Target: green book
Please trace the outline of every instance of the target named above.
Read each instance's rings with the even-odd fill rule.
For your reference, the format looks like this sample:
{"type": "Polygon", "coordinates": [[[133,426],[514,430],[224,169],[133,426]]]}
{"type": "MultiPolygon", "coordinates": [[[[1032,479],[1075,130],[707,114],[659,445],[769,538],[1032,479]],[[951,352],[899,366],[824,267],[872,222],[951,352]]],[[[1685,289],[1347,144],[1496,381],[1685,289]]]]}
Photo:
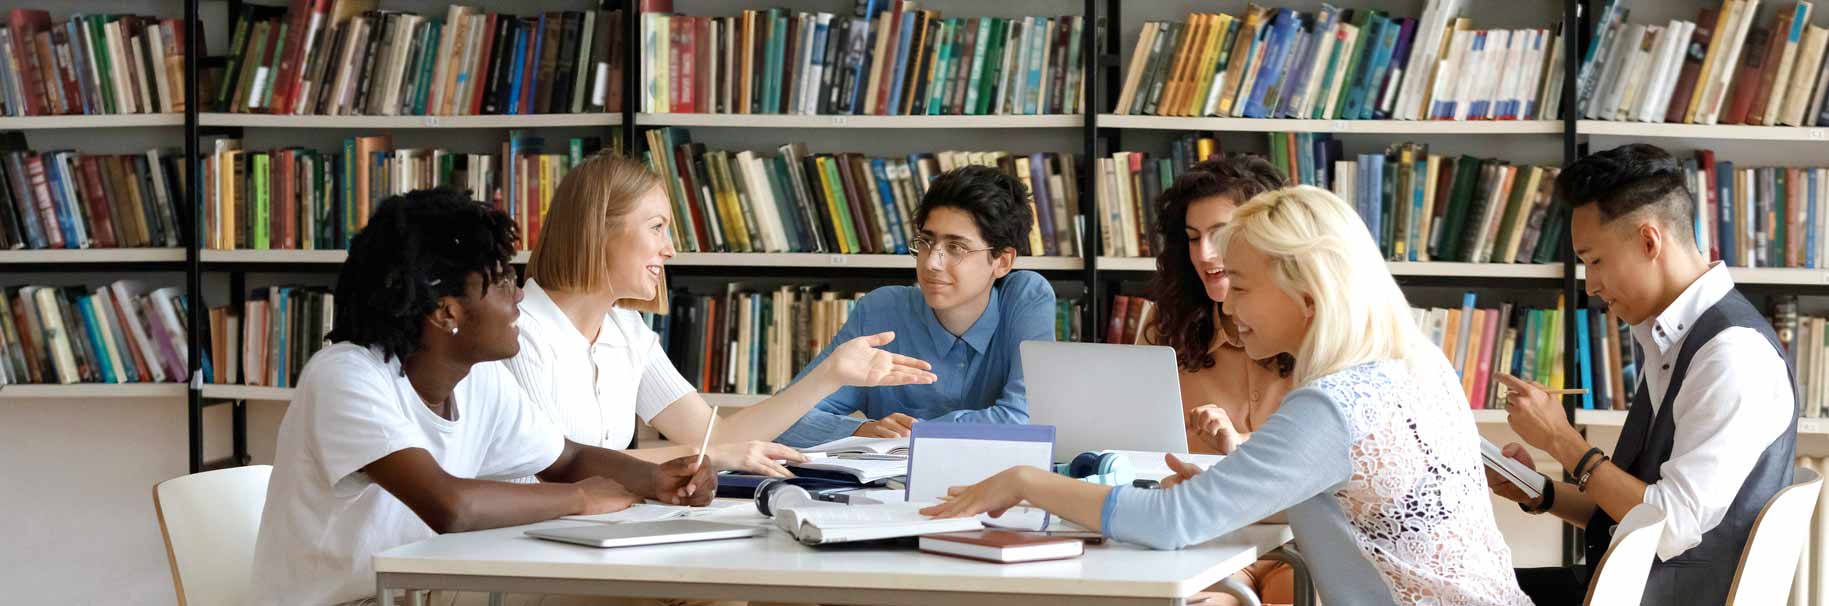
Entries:
{"type": "Polygon", "coordinates": [[[90,29],[90,40],[93,47],[91,57],[95,62],[100,75],[97,88],[100,92],[106,113],[119,113],[117,105],[113,76],[113,64],[106,40],[105,20],[107,16],[98,15],[88,17],[87,24],[90,29]]]}
{"type": "Polygon", "coordinates": [[[973,112],[974,116],[995,113],[996,88],[1001,80],[1003,59],[1005,44],[1009,31],[1009,20],[999,18],[993,20],[990,40],[986,47],[985,60],[981,78],[978,78],[978,100],[973,112]]]}
{"type": "MultiPolygon", "coordinates": [[[[338,180],[338,199],[344,202],[341,206],[342,240],[340,248],[347,248],[357,229],[355,204],[351,203],[356,199],[354,187],[357,157],[355,138],[345,138],[343,144],[343,153],[339,156],[342,178],[338,180]]],[[[505,185],[512,188],[512,182],[505,185]]]]}
{"type": "Polygon", "coordinates": [[[849,211],[849,202],[844,189],[844,183],[837,168],[838,159],[827,156],[818,159],[818,166],[824,174],[823,180],[829,197],[838,233],[848,251],[862,251],[861,245],[849,211]]]}
{"type": "Polygon", "coordinates": [[[270,163],[269,154],[258,153],[253,155],[250,168],[251,191],[253,218],[251,238],[253,248],[257,250],[265,250],[270,248],[270,228],[269,169],[270,163]]]}
{"type": "Polygon", "coordinates": [[[1463,231],[1476,186],[1482,171],[1482,163],[1479,158],[1464,155],[1459,159],[1452,188],[1453,194],[1449,200],[1449,208],[1445,220],[1444,238],[1436,260],[1459,260],[1461,249],[1463,231]]]}
{"type": "Polygon", "coordinates": [[[270,108],[278,75],[280,58],[284,56],[288,25],[285,20],[279,22],[276,40],[273,53],[265,59],[261,67],[265,69],[265,77],[255,84],[261,87],[262,94],[259,103],[258,108],[270,108]]]}
{"type": "Polygon", "coordinates": [[[784,65],[788,32],[787,16],[781,8],[771,8],[768,12],[772,24],[770,33],[768,50],[770,67],[767,80],[769,85],[767,103],[763,113],[782,113],[782,98],[787,87],[783,80],[786,69],[784,65]]]}
{"type": "MultiPolygon", "coordinates": [[[[436,83],[431,82],[435,75],[435,68],[438,58],[435,52],[422,52],[420,59],[419,72],[410,111],[414,115],[428,115],[427,106],[429,102],[429,92],[436,83]]],[[[428,22],[421,43],[421,49],[435,49],[442,33],[444,25],[441,21],[432,20],[428,22]]],[[[467,113],[469,105],[463,104],[458,114],[467,113]]]]}
{"type": "Polygon", "coordinates": [[[1787,170],[1780,168],[1768,169],[1773,175],[1773,188],[1769,203],[1772,212],[1766,214],[1773,219],[1771,236],[1768,240],[1770,267],[1788,267],[1787,249],[1788,227],[1791,216],[1787,207],[1787,170]]]}
{"type": "Polygon", "coordinates": [[[1347,100],[1354,88],[1353,83],[1359,79],[1358,72],[1365,69],[1368,53],[1376,44],[1372,25],[1376,19],[1381,19],[1382,15],[1377,10],[1357,10],[1352,24],[1358,29],[1360,37],[1354,48],[1337,97],[1335,115],[1323,116],[1324,119],[1338,119],[1341,113],[1345,111],[1347,100]]]}
{"type": "Polygon", "coordinates": [[[946,97],[946,92],[951,80],[945,75],[951,73],[950,68],[953,64],[954,45],[952,39],[957,30],[957,19],[942,19],[940,23],[935,65],[934,77],[928,85],[928,99],[924,109],[926,115],[940,115],[941,104],[946,97]]]}

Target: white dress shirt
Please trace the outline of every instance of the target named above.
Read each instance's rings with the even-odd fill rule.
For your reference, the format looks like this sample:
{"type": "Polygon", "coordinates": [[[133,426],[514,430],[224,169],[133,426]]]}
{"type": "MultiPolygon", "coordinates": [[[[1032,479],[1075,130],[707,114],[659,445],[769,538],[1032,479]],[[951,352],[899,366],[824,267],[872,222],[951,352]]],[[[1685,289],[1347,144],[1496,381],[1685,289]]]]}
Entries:
{"type": "Polygon", "coordinates": [[[525,285],[518,321],[520,352],[504,364],[534,404],[563,429],[568,439],[580,444],[613,449],[627,448],[634,434],[636,415],[646,422],[695,388],[681,376],[664,352],[656,334],[642,320],[638,312],[618,308],[607,314],[594,341],[581,334],[547,293],[531,278],[525,285]]]}
{"type": "MultiPolygon", "coordinates": [[[[1661,508],[1668,517],[1656,554],[1662,560],[1673,559],[1701,542],[1703,535],[1718,525],[1767,445],[1792,428],[1794,396],[1784,357],[1762,336],[1752,328],[1728,327],[1695,351],[1679,392],[1672,401],[1675,434],[1670,458],[1660,466],[1661,479],[1645,489],[1644,502],[1661,508]]],[[[1727,266],[1717,261],[1660,314],[1630,329],[1643,354],[1640,389],[1647,389],[1654,417],[1661,406],[1683,341],[1698,318],[1730,293],[1735,286],[1727,266]]]]}

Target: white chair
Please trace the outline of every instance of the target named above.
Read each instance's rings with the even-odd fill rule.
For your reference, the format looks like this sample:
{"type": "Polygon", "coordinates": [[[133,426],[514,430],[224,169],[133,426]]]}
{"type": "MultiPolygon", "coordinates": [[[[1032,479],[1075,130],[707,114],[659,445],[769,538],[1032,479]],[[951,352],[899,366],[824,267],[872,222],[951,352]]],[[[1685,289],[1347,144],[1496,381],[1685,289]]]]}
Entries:
{"type": "Polygon", "coordinates": [[[179,606],[239,605],[249,602],[252,587],[251,566],[272,466],[261,465],[225,469],[189,475],[161,482],[154,487],[153,499],[172,572],[172,579],[179,606]]]}
{"type": "Polygon", "coordinates": [[[1584,603],[1588,605],[1626,606],[1640,604],[1659,540],[1665,525],[1666,514],[1654,505],[1642,504],[1633,508],[1615,528],[1610,546],[1598,564],[1584,603]]]}
{"type": "Polygon", "coordinates": [[[1822,479],[1816,472],[1805,468],[1798,468],[1792,485],[1780,491],[1766,504],[1755,521],[1739,562],[1727,602],[1728,606],[1743,606],[1781,604],[1786,602],[1797,570],[1797,561],[1811,534],[1810,524],[1822,486],[1822,479]]]}

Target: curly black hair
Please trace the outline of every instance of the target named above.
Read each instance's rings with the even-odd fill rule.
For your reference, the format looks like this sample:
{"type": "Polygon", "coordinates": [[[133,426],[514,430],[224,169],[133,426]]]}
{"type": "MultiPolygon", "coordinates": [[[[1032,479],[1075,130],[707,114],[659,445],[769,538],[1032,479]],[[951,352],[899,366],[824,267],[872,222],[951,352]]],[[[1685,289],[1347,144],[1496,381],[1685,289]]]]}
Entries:
{"type": "MultiPolygon", "coordinates": [[[[1164,245],[1157,257],[1157,270],[1152,276],[1148,290],[1159,309],[1153,319],[1153,328],[1160,343],[1175,349],[1178,366],[1187,373],[1213,367],[1215,362],[1211,349],[1218,329],[1217,307],[1207,295],[1197,270],[1188,260],[1189,246],[1185,233],[1187,208],[1197,200],[1221,195],[1239,205],[1261,193],[1287,187],[1287,180],[1273,165],[1261,157],[1252,155],[1236,155],[1207,160],[1193,164],[1156,198],[1158,229],[1164,245]]],[[[1276,359],[1279,371],[1286,377],[1293,369],[1294,358],[1284,354],[1276,359]]]]}
{"type": "Polygon", "coordinates": [[[1652,212],[1675,234],[1687,241],[1694,242],[1694,203],[1686,184],[1683,169],[1673,156],[1661,148],[1646,144],[1630,144],[1583,157],[1562,171],[1557,179],[1556,194],[1570,209],[1596,204],[1603,223],[1643,210],[1652,212]]]}
{"type": "Polygon", "coordinates": [[[1030,209],[1028,189],[1018,179],[991,167],[973,165],[954,169],[935,177],[928,186],[914,217],[917,229],[924,224],[931,211],[937,208],[955,208],[971,215],[987,245],[998,251],[1013,249],[1020,255],[1030,255],[1029,236],[1034,219],[1030,209]]]}
{"type": "Polygon", "coordinates": [[[440,297],[463,297],[469,274],[481,275],[484,291],[505,273],[514,271],[511,265],[519,235],[517,226],[509,216],[452,188],[417,190],[383,200],[365,228],[355,235],[335,286],[334,323],[328,339],[381,348],[384,355],[404,359],[420,350],[423,319],[437,308],[440,297]]]}

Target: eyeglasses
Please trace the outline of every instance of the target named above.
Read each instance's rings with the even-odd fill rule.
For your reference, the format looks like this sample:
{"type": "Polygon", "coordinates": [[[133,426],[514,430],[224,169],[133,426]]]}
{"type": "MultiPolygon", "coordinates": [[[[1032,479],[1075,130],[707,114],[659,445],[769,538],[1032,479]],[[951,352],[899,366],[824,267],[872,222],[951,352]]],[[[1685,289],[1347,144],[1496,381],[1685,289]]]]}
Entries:
{"type": "Polygon", "coordinates": [[[940,262],[947,267],[952,267],[967,255],[978,252],[993,250],[996,247],[970,248],[959,241],[949,241],[942,243],[936,243],[925,238],[916,238],[910,242],[910,252],[918,258],[923,258],[936,251],[940,256],[940,262]]]}

